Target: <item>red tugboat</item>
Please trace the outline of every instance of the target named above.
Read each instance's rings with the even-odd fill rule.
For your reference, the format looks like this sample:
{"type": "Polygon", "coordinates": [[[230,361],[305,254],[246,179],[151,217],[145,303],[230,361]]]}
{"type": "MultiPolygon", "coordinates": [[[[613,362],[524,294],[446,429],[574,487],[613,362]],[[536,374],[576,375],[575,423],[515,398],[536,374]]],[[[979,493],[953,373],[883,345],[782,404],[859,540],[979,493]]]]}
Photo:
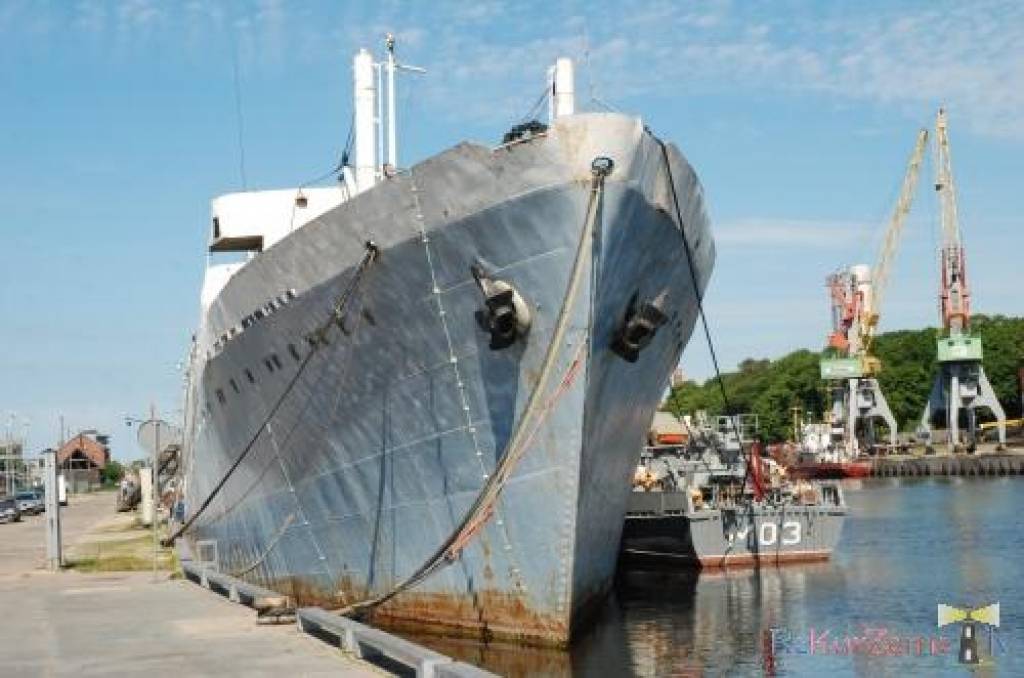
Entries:
{"type": "Polygon", "coordinates": [[[861,459],[850,461],[822,462],[815,461],[803,464],[799,463],[790,467],[790,473],[796,477],[810,479],[828,479],[861,478],[869,476],[872,470],[871,460],[861,459]]]}
{"type": "Polygon", "coordinates": [[[792,452],[786,465],[790,474],[796,478],[817,479],[863,478],[870,475],[872,470],[872,460],[867,456],[850,454],[842,447],[835,444],[829,425],[821,423],[812,423],[801,426],[801,440],[795,452],[797,457],[792,460],[792,452]]]}

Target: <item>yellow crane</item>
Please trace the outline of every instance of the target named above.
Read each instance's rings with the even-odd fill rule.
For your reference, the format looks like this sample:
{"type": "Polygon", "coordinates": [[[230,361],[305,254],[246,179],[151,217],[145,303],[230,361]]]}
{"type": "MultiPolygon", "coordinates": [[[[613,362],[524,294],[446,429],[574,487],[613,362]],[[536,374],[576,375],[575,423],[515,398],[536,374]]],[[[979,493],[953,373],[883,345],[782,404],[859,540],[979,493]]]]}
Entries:
{"type": "Polygon", "coordinates": [[[875,378],[881,369],[881,361],[871,352],[880,317],[881,305],[907,216],[911,207],[928,141],[928,131],[922,128],[918,133],[896,204],[885,231],[875,266],[857,265],[829,276],[827,280],[832,306],[832,331],[828,338],[828,349],[821,361],[821,377],[831,383],[832,401],[831,421],[833,441],[852,455],[859,451],[857,439],[858,422],[863,422],[873,445],[873,421],[877,418],[884,420],[890,431],[890,444],[896,444],[896,422],[875,378]]]}
{"type": "Polygon", "coordinates": [[[922,128],[918,134],[915,146],[910,159],[898,199],[882,242],[875,266],[872,272],[872,294],[862,308],[859,326],[860,336],[860,350],[865,371],[869,375],[877,374],[881,368],[880,362],[872,353],[872,346],[877,328],[884,295],[886,291],[892,266],[902,233],[904,224],[911,207],[928,139],[928,131],[922,128]]]}

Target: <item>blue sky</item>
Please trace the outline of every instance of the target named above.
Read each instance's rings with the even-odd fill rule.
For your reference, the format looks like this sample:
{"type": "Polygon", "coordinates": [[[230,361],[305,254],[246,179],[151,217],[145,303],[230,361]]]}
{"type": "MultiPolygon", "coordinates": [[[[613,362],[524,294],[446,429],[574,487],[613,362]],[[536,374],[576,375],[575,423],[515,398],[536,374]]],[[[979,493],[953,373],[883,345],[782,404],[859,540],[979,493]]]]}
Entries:
{"type": "MultiPolygon", "coordinates": [[[[377,47],[387,29],[398,34],[400,57],[428,69],[428,75],[402,81],[400,105],[403,164],[422,159],[466,138],[492,143],[537,101],[547,64],[560,54],[577,58],[580,107],[597,109],[592,97],[643,117],[656,132],[680,145],[704,181],[720,253],[706,305],[724,368],[748,357],[773,357],[797,347],[820,347],[828,324],[823,276],[840,265],[872,260],[918,127],[931,125],[939,103],[949,107],[954,166],[977,312],[1024,314],[1021,267],[1024,160],[1024,5],[1014,2],[575,2],[372,3],[247,1],[206,2],[1,0],[0,10],[0,427],[28,431],[30,451],[54,442],[60,412],[72,428],[97,428],[113,433],[115,457],[139,455],[123,415],[144,415],[152,401],[167,417],[180,417],[181,361],[195,325],[210,197],[241,188],[232,53],[238,54],[246,183],[249,188],[293,186],[331,169],[350,127],[350,57],[359,46],[377,47]]],[[[935,324],[937,210],[929,163],[910,218],[882,316],[884,330],[935,324]]],[[[704,343],[697,334],[683,358],[687,373],[704,378],[710,369],[704,343]]]]}

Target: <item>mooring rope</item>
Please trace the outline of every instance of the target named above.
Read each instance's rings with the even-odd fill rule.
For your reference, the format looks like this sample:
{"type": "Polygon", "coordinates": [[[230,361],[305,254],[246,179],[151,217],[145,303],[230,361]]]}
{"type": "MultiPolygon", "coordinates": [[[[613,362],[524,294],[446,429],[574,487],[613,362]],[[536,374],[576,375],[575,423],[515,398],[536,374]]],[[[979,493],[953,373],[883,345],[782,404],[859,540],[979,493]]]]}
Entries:
{"type": "Polygon", "coordinates": [[[521,416],[494,471],[488,478],[473,504],[456,528],[426,560],[423,564],[405,579],[385,593],[347,606],[337,612],[342,615],[356,614],[378,606],[420,583],[443,566],[456,560],[463,549],[485,524],[493,513],[494,505],[522,457],[529,448],[528,444],[552,407],[556,398],[566,391],[577,371],[582,342],[559,387],[550,399],[544,400],[543,396],[564,339],[591,248],[589,245],[603,195],[605,179],[613,169],[612,162],[606,158],[596,158],[592,164],[592,180],[586,219],[578,243],[568,286],[542,364],[540,373],[521,416]],[[528,427],[536,415],[542,417],[534,426],[528,427]]]}
{"type": "Polygon", "coordinates": [[[366,241],[365,252],[351,280],[337,300],[328,319],[310,335],[310,343],[311,348],[261,424],[238,456],[197,509],[174,533],[160,541],[164,547],[172,545],[175,540],[190,529],[193,524],[206,510],[255,445],[291,392],[318,350],[326,344],[326,336],[332,325],[340,324],[345,316],[346,308],[360,286],[366,272],[379,256],[378,246],[371,241],[366,241]]]}
{"type": "MultiPolygon", "coordinates": [[[[742,454],[742,438],[724,385],[715,347],[709,327],[702,297],[702,293],[699,287],[692,249],[687,234],[682,214],[666,145],[660,138],[652,135],[661,148],[663,159],[667,174],[677,220],[682,238],[690,276],[703,329],[726,414],[733,429],[742,454]]],[[[746,454],[746,467],[744,477],[744,487],[749,478],[753,456],[753,445],[746,454]]]]}

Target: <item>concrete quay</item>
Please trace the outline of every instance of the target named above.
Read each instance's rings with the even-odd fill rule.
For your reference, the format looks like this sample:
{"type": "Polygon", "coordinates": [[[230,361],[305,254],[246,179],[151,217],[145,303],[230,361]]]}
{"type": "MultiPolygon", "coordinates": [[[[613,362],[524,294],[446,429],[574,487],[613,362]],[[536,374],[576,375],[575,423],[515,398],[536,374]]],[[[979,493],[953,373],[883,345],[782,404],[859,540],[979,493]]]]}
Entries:
{"type": "Polygon", "coordinates": [[[876,477],[959,476],[995,476],[1024,475],[1024,454],[1012,452],[1002,453],[968,454],[943,454],[919,456],[892,456],[876,458],[873,462],[871,476],[876,477]]]}
{"type": "MultiPolygon", "coordinates": [[[[26,516],[22,522],[0,526],[0,675],[7,677],[64,676],[139,676],[156,677],[211,676],[379,676],[388,674],[299,631],[295,624],[257,624],[255,613],[182,579],[171,579],[167,573],[135,572],[87,574],[71,571],[49,573],[42,569],[45,557],[43,518],[26,516]]],[[[87,537],[91,527],[108,521],[115,505],[110,493],[72,496],[70,505],[62,511],[65,547],[70,549],[87,537]]]]}

